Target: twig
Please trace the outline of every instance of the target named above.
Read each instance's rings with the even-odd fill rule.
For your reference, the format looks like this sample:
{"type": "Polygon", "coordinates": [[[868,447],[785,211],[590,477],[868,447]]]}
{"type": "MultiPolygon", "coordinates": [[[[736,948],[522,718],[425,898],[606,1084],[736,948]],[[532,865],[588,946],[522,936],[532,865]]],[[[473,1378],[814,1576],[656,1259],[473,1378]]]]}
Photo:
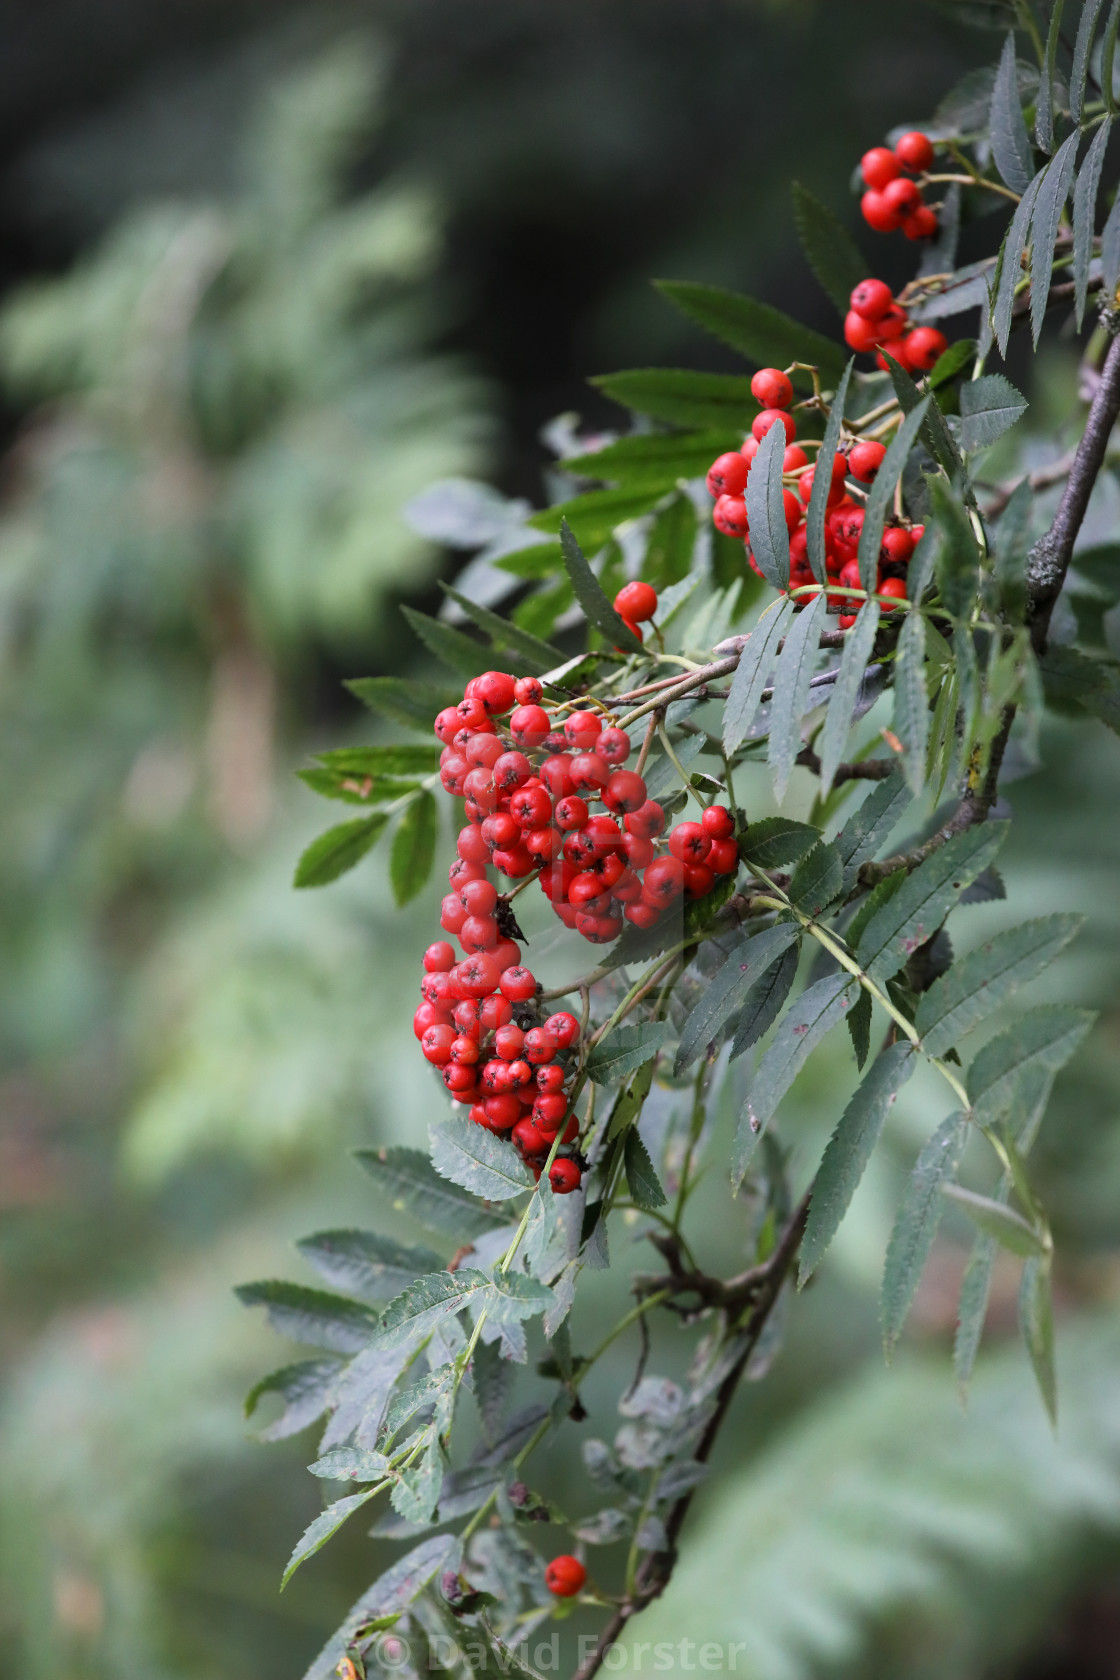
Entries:
{"type": "MultiPolygon", "coordinates": [[[[884,780],[897,768],[896,760],[876,758],[867,760],[840,764],[833,773],[833,786],[851,780],[884,780]]],[[[795,762],[819,775],[821,768],[821,759],[813,749],[807,746],[798,753],[795,762]]]]}

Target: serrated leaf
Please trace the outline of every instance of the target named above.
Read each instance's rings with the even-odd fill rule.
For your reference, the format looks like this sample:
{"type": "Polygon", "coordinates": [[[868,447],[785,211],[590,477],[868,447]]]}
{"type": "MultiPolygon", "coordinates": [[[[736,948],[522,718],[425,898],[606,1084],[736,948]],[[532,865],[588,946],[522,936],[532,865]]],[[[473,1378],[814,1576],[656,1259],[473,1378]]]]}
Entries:
{"type": "MultiPolygon", "coordinates": [[[[676,308],[718,338],[758,364],[782,367],[798,361],[818,368],[825,383],[831,385],[839,379],[846,358],[834,342],[795,321],[773,307],[725,289],[689,282],[657,281],[656,288],[676,308]]],[[[806,374],[793,374],[795,382],[807,383],[806,374]]]]}
{"type": "Polygon", "coordinates": [[[989,1235],[1010,1252],[1025,1258],[1042,1254],[1045,1250],[1045,1246],[1029,1222],[1006,1204],[954,1184],[942,1185],[942,1193],[963,1210],[979,1229],[989,1235]]]}
{"type": "Polygon", "coordinates": [[[618,526],[651,510],[665,493],[661,486],[644,484],[589,491],[532,515],[527,522],[531,527],[563,537],[563,527],[567,526],[577,544],[595,553],[607,543],[618,526]]]}
{"type": "Polygon", "coordinates": [[[857,983],[846,974],[830,975],[812,985],[789,1007],[755,1072],[738,1123],[732,1161],[732,1183],[736,1190],[742,1181],[758,1143],[783,1098],[813,1050],[831,1028],[839,1022],[855,1000],[857,983]]]}
{"type": "Polygon", "coordinates": [[[792,187],[794,218],[800,243],[811,270],[842,316],[848,312],[851,292],[867,274],[869,265],[838,218],[806,188],[794,180],[792,187]]]}
{"type": "Polygon", "coordinates": [[[400,610],[416,636],[442,664],[468,678],[479,675],[491,666],[493,658],[492,651],[485,645],[460,631],[408,606],[402,606],[400,610]]]}
{"type": "Polygon", "coordinates": [[[267,1394],[278,1394],[283,1400],[283,1410],[279,1417],[257,1432],[257,1439],[268,1442],[277,1441],[299,1432],[318,1419],[333,1404],[336,1381],[345,1364],[341,1359],[331,1358],[296,1362],[271,1373],[257,1382],[244,1399],[245,1418],[252,1417],[260,1400],[267,1394]]]}
{"type": "Polygon", "coordinates": [[[440,586],[447,598],[453,601],[490,640],[493,647],[515,653],[524,664],[531,668],[529,674],[538,675],[551,669],[564,658],[563,653],[553,645],[468,598],[442,580],[440,586]]]}
{"type": "Polygon", "coordinates": [[[303,889],[329,884],[354,867],[373,848],[390,818],[384,813],[378,812],[333,827],[310,844],[301,855],[294,879],[294,887],[303,889]]]}
{"type": "MultiPolygon", "coordinates": [[[[936,401],[930,401],[920,431],[921,441],[952,481],[961,487],[961,491],[970,505],[975,505],[975,497],[962,455],[948,427],[941,409],[936,401]]],[[[904,415],[910,413],[922,402],[922,395],[909,372],[901,366],[888,351],[884,349],[883,354],[894,391],[904,415]]],[[[941,359],[951,365],[962,350],[962,345],[958,343],[950,348],[941,359]]],[[[963,362],[970,360],[975,350],[966,343],[963,348],[963,362]]],[[[930,390],[936,389],[934,377],[940,361],[928,377],[930,390]]],[[[986,299],[986,289],[981,295],[986,299]]]]}
{"type": "Polygon", "coordinates": [[[788,897],[796,907],[809,916],[816,916],[841,893],[843,884],[843,861],[835,840],[818,844],[797,865],[788,888],[788,897]]]}
{"type": "Polygon", "coordinates": [[[1081,123],[1087,74],[1095,29],[1103,0],[1084,0],[1075,40],[1069,90],[1071,116],[1076,123],[1081,123]]]}
{"type": "Polygon", "coordinates": [[[1033,494],[1029,480],[1026,476],[1015,488],[999,521],[995,540],[994,573],[1000,606],[1013,623],[1022,623],[1026,604],[1026,575],[1033,494]]]}
{"type": "Polygon", "coordinates": [[[432,1250],[404,1245],[391,1238],[360,1229],[341,1229],[321,1232],[300,1240],[296,1246],[303,1257],[329,1284],[361,1298],[375,1301],[392,1299],[407,1283],[424,1273],[440,1269],[443,1259],[432,1250]]]}
{"type": "Polygon", "coordinates": [[[533,1188],[535,1182],[532,1175],[508,1141],[464,1118],[453,1116],[446,1121],[431,1128],[432,1162],[437,1172],[447,1179],[490,1201],[507,1200],[533,1188]]]}
{"type": "Polygon", "coordinates": [[[871,918],[860,939],[856,956],[861,966],[873,979],[890,978],[920,944],[932,937],[963,891],[993,860],[1007,833],[1007,822],[989,822],[956,834],[928,857],[907,878],[890,900],[871,918]]]}
{"type": "MultiPolygon", "coordinates": [[[[957,1325],[954,1341],[954,1370],[962,1392],[967,1391],[978,1352],[988,1305],[994,1264],[998,1249],[997,1242],[982,1231],[976,1237],[962,1280],[958,1305],[957,1325]]],[[[1006,1182],[1002,1188],[1006,1194],[1006,1182]]]]}
{"type": "Polygon", "coordinates": [[[1081,330],[1086,306],[1099,188],[1105,155],[1111,133],[1112,118],[1108,115],[1097,130],[1083,164],[1076,177],[1073,205],[1073,267],[1075,291],[1075,316],[1077,331],[1081,330]]]}
{"type": "Polygon", "coordinates": [[[1057,1399],[1049,1257],[1028,1259],[1023,1270],[1019,1296],[1019,1317],[1020,1327],[1042,1399],[1052,1425],[1057,1426],[1057,1399]]]}
{"type": "MultiPolygon", "coordinates": [[[[974,359],[976,352],[976,341],[972,339],[961,339],[950,345],[938,359],[928,376],[929,387],[936,391],[951,383],[964,368],[974,359]]],[[[978,301],[982,301],[986,295],[986,289],[978,301]]]]}
{"type": "Polygon", "coordinates": [[[343,1447],[331,1451],[315,1461],[308,1467],[311,1474],[323,1479],[371,1482],[382,1478],[389,1469],[389,1462],[384,1454],[360,1447],[343,1447]]]}
{"type": "Polygon", "coordinates": [[[412,1526],[419,1527],[432,1522],[443,1482],[444,1462],[435,1428],[429,1428],[428,1438],[419,1457],[400,1470],[390,1497],[393,1509],[412,1526]]]}
{"type": "Polygon", "coordinates": [[[439,749],[437,744],[423,745],[413,743],[335,749],[317,755],[320,763],[338,774],[395,779],[433,774],[439,769],[439,749]]]}
{"type": "Polygon", "coordinates": [[[665,1022],[649,1022],[618,1026],[590,1052],[587,1063],[587,1072],[592,1081],[599,1084],[612,1083],[635,1071],[645,1062],[653,1057],[669,1034],[669,1025],[665,1022]]]}
{"type": "Polygon", "coordinates": [[[642,1210],[654,1210],[664,1205],[667,1199],[647,1149],[636,1127],[631,1126],[626,1134],[624,1150],[624,1168],[631,1199],[642,1210]]]}
{"type": "Polygon", "coordinates": [[[391,1146],[375,1150],[357,1150],[354,1156],[383,1191],[394,1211],[410,1214],[429,1230],[437,1232],[458,1243],[469,1242],[507,1223],[508,1214],[482,1207],[476,1198],[437,1173],[426,1153],[406,1148],[391,1146]]]}
{"type": "Polygon", "coordinates": [[[778,645],[793,615],[792,603],[785,596],[770,605],[762,615],[741,650],[724,711],[724,748],[729,755],[735,752],[750,732],[777,653],[778,645]]]}
{"type": "Polygon", "coordinates": [[[321,796],[367,807],[380,806],[396,801],[405,794],[419,789],[420,783],[402,778],[384,777],[375,780],[368,776],[358,777],[322,766],[296,771],[297,777],[314,792],[321,796]]]}
{"type": "Polygon", "coordinates": [[[831,789],[837,768],[842,761],[855,708],[880,622],[880,608],[877,602],[868,600],[860,606],[855,624],[847,633],[832,694],[819,740],[820,772],[820,797],[825,799],[831,789]]]}
{"type": "Polygon", "coordinates": [[[400,908],[417,896],[429,879],[434,861],[438,822],[437,804],[430,791],[425,790],[412,799],[403,811],[394,836],[390,854],[390,881],[396,905],[400,908]]]}
{"type": "Polygon", "coordinates": [[[1120,667],[1107,659],[1095,658],[1074,647],[1051,642],[1038,664],[1047,704],[1056,709],[1089,712],[1114,731],[1120,732],[1120,667]]]}
{"type": "Polygon", "coordinates": [[[777,1019],[794,983],[799,965],[799,948],[791,944],[756,980],[744,998],[732,1042],[731,1059],[736,1059],[764,1036],[777,1019]]]}
{"type": "Polygon", "coordinates": [[[862,1071],[870,1049],[870,1037],[873,1013],[871,995],[865,990],[861,990],[860,996],[846,1017],[846,1022],[851,1040],[858,1070],[862,1071]]]}
{"type": "Polygon", "coordinates": [[[649,1059],[640,1066],[619,1091],[612,1108],[607,1127],[607,1142],[612,1141],[629,1127],[641,1112],[651,1089],[654,1066],[653,1060],[649,1059]]]}
{"type": "Polygon", "coordinates": [[[531,579],[547,579],[562,570],[562,557],[559,542],[550,542],[541,540],[528,547],[495,557],[491,563],[498,568],[520,578],[531,579]]]}
{"type": "Polygon", "coordinates": [[[440,689],[431,685],[400,677],[380,676],[348,680],[343,685],[371,710],[404,725],[430,730],[434,718],[440,710],[455,703],[460,697],[452,688],[440,689]]]}
{"type": "Polygon", "coordinates": [[[565,458],[559,464],[566,471],[594,478],[626,484],[651,482],[670,489],[680,478],[691,479],[704,476],[715,458],[725,452],[738,449],[742,439],[739,428],[725,427],[697,432],[647,432],[624,437],[598,450],[565,458]]]}
{"type": "Polygon", "coordinates": [[[1040,148],[1049,153],[1054,149],[1054,77],[1064,0],[1053,0],[1036,106],[1035,137],[1040,148]]]}
{"type": "Polygon", "coordinates": [[[942,1187],[956,1176],[968,1136],[968,1117],[959,1111],[944,1120],[921,1150],[911,1174],[889,1240],[882,1283],[881,1312],[884,1343],[888,1358],[902,1329],[935,1238],[943,1207],[942,1187]]]}
{"type": "Polygon", "coordinates": [[[968,1072],[966,1083],[976,1123],[987,1130],[1022,1113],[1041,1082],[1043,1086],[1065,1065],[1087,1035],[1095,1018],[1090,1012],[1069,1007],[1050,1006],[1023,1014],[1009,1029],[988,1042],[976,1056],[968,1072]]]}
{"type": "Polygon", "coordinates": [[[715,1040],[724,1024],[743,1004],[748,993],[783,952],[799,943],[800,930],[794,922],[784,922],[750,935],[732,947],[722,965],[708,983],[702,996],[687,1017],[682,1028],[675,1067],[677,1073],[687,1066],[715,1040]]]}
{"type": "Polygon", "coordinates": [[[636,412],[682,425],[708,426],[727,425],[746,432],[760,408],[750,389],[750,377],[725,375],[678,369],[645,368],[620,372],[594,378],[591,383],[616,402],[636,412]]]}
{"type": "Polygon", "coordinates": [[[861,587],[869,592],[874,591],[885,520],[893,501],[895,489],[925,418],[932,398],[927,395],[904,419],[890,444],[867,497],[858,551],[858,558],[861,587]]]}
{"type": "Polygon", "coordinates": [[[564,564],[578,602],[585,616],[607,639],[611,645],[616,645],[628,651],[641,651],[641,645],[608,600],[590,567],[566,519],[561,525],[560,538],[564,564]]]}
{"type": "MultiPolygon", "coordinates": [[[[929,485],[932,512],[936,520],[934,555],[934,565],[942,603],[955,618],[964,619],[970,617],[979,586],[980,556],[974,531],[967,511],[958,497],[942,478],[936,478],[929,485]]],[[[931,646],[938,647],[935,638],[931,646]]]]}
{"type": "Polygon", "coordinates": [[[809,706],[811,681],[818,658],[820,635],[825,625],[828,602],[823,590],[800,613],[787,633],[774,675],[768,757],[773,776],[775,799],[780,804],[784,798],[796,757],[802,745],[801,720],[809,706]]]}
{"type": "Polygon", "coordinates": [[[845,890],[851,888],[863,864],[872,860],[880,847],[891,835],[913,798],[901,771],[895,771],[877,784],[846,820],[836,837],[845,866],[845,890]]]}
{"type": "Polygon", "coordinates": [[[740,847],[745,857],[762,869],[768,870],[798,860],[821,839],[821,829],[790,818],[776,816],[762,819],[749,825],[740,847]]]}
{"type": "Polygon", "coordinates": [[[807,1282],[825,1254],[846,1213],[880,1135],[893,1102],[918,1063],[913,1047],[906,1039],[891,1045],[876,1059],[866,1077],[853,1094],[829,1140],[816,1173],[799,1264],[799,1287],[807,1282]]]}
{"type": "Polygon", "coordinates": [[[894,732],[903,745],[903,765],[909,787],[915,795],[920,794],[925,786],[927,749],[929,732],[929,702],[925,679],[925,619],[918,611],[909,611],[906,616],[898,642],[894,686],[894,732]]]}
{"type": "Polygon", "coordinates": [[[1028,185],[1015,211],[1001,247],[990,314],[992,331],[1001,356],[1006,357],[1016,290],[1023,277],[1022,259],[1026,246],[1035,205],[1045,171],[1040,171],[1028,185]]]}
{"type": "Polygon", "coordinates": [[[490,1279],[485,1272],[461,1267],[456,1273],[440,1271],[415,1280],[388,1304],[379,1325],[372,1346],[385,1350],[403,1347],[425,1336],[440,1323],[485,1298],[490,1289],[490,1279]]]}
{"type": "Polygon", "coordinates": [[[832,471],[840,436],[845,404],[855,357],[848,361],[833,398],[816,462],[811,493],[805,521],[808,557],[816,580],[823,584],[827,582],[825,531],[832,480],[832,471]]]}
{"type": "Polygon", "coordinates": [[[1075,130],[1062,144],[1048,166],[1038,193],[1032,220],[1032,258],[1031,313],[1033,343],[1037,346],[1044,322],[1055,257],[1055,242],[1061,217],[1072,182],[1080,134],[1075,130]]]}
{"type": "Polygon", "coordinates": [[[961,422],[959,435],[963,448],[969,452],[988,447],[1014,425],[1028,407],[1027,399],[1001,374],[991,374],[962,384],[960,392],[961,422]]]}
{"type": "Polygon", "coordinates": [[[993,87],[989,121],[989,133],[993,160],[1004,182],[1014,191],[1020,193],[1025,192],[1034,172],[1033,155],[1020,100],[1016,59],[1015,34],[1009,33],[1005,41],[993,87]]]}
{"type": "Polygon", "coordinates": [[[1120,193],[1118,193],[1107,217],[1101,235],[1102,293],[1106,299],[1114,298],[1120,281],[1120,193]]]}
{"type": "Polygon", "coordinates": [[[857,948],[864,931],[870,922],[901,888],[907,878],[905,868],[898,868],[889,875],[879,880],[858,906],[846,930],[847,942],[851,948],[857,948]]]}
{"type": "Polygon", "coordinates": [[[1031,921],[997,935],[958,961],[922,996],[914,1021],[928,1055],[941,1056],[1021,986],[1040,974],[1075,935],[1084,921],[1080,916],[1057,914],[1031,921]]]}
{"type": "Polygon", "coordinates": [[[367,1346],[379,1320],[379,1314],[368,1306],[332,1293],[279,1280],[265,1280],[236,1287],[235,1294],[245,1306],[264,1305],[269,1325],[278,1333],[296,1341],[342,1353],[354,1353],[367,1346]]]}
{"type": "Polygon", "coordinates": [[[330,1505],[308,1526],[294,1550],[285,1569],[281,1583],[281,1591],[297,1568],[307,1559],[316,1553],[356,1510],[368,1502],[379,1489],[371,1488],[362,1492],[343,1497],[330,1505]]]}
{"type": "Polygon", "coordinates": [[[351,1608],[341,1626],[331,1637],[307,1670],[303,1680],[334,1680],[348,1645],[362,1626],[398,1614],[417,1598],[425,1586],[444,1566],[459,1543],[457,1534],[442,1534],[427,1538],[399,1559],[365,1591],[351,1608]]]}
{"type": "Polygon", "coordinates": [[[746,485],[745,498],[751,549],[758,565],[767,581],[776,589],[785,589],[789,583],[790,559],[789,532],[784,509],[782,474],[786,439],[784,427],[774,424],[766,434],[754,458],[746,485]]]}

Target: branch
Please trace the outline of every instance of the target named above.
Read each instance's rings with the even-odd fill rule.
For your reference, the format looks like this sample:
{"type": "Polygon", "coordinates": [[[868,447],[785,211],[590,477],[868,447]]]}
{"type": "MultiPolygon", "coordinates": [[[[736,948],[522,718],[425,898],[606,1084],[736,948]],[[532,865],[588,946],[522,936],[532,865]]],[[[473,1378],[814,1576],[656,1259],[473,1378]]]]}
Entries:
{"type": "MultiPolygon", "coordinates": [[[[895,760],[879,758],[840,764],[833,774],[833,786],[852,780],[884,780],[898,767],[895,760]]],[[[797,756],[796,763],[807,768],[815,774],[820,775],[821,763],[819,755],[807,745],[797,756]]]]}

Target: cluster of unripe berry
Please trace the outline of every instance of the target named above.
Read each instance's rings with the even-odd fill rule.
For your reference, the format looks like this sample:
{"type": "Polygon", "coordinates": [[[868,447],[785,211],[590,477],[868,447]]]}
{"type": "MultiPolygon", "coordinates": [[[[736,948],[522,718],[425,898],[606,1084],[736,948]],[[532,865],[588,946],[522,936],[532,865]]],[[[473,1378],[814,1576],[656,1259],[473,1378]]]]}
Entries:
{"type": "Polygon", "coordinates": [[[902,231],[907,238],[916,241],[932,237],[938,230],[937,214],[924,201],[920,185],[912,177],[926,174],[934,161],[934,149],[928,137],[919,131],[911,131],[901,137],[894,148],[874,147],[862,156],[860,170],[865,189],[861,199],[861,211],[868,226],[879,232],[902,231]]]}
{"type": "MultiPolygon", "coordinates": [[[[723,806],[705,807],[699,822],[677,823],[657,850],[667,822],[662,806],[649,798],[643,777],[623,767],[632,750],[628,735],[597,710],[572,709],[559,725],[542,706],[543,688],[537,679],[489,671],[467,683],[462,702],[439,713],[433,727],[442,744],[439,775],[445,791],[464,799],[465,816],[441,909],[441,929],[459,941],[462,959],[447,939],[428,947],[414,1029],[426,1059],[437,1066],[456,1101],[471,1105],[471,1118],[493,1131],[508,1132],[528,1161],[546,1155],[566,1119],[563,1143],[574,1141],[578,1127],[568,1116],[564,1054],[579,1040],[579,1022],[566,1011],[540,1019],[537,980],[522,964],[508,903],[489,876],[491,868],[516,882],[535,874],[560,921],[597,945],[614,940],[627,922],[645,930],[682,898],[699,898],[739,865],[733,817],[723,806]]],[[[636,623],[656,612],[656,592],[636,582],[618,592],[615,608],[636,623]]],[[[581,1181],[578,1161],[559,1155],[549,1172],[554,1190],[565,1194],[581,1181]]]]}
{"type": "Polygon", "coordinates": [[[888,365],[881,352],[886,351],[894,361],[909,371],[920,374],[931,371],[948,346],[947,338],[938,329],[928,326],[913,327],[904,309],[894,297],[885,282],[875,278],[869,278],[860,282],[851,293],[849,311],[845,317],[844,336],[849,348],[858,353],[877,351],[877,364],[885,372],[888,365]]]}
{"type": "MultiPolygon", "coordinates": [[[[743,539],[749,564],[759,577],[763,575],[751,551],[745,490],[761,441],[773,425],[782,423],[786,438],[782,475],[797,487],[782,489],[785,516],[790,535],[790,590],[811,589],[816,582],[810,565],[805,520],[816,470],[796,439],[796,423],[789,409],[793,396],[791,381],[781,369],[761,369],[750,382],[753,395],[765,405],[740,450],[725,452],[714,461],[707,475],[707,487],[715,499],[713,522],[722,533],[743,539]]],[[[870,439],[837,452],[832,462],[824,536],[826,574],[835,587],[828,589],[829,606],[840,613],[839,626],[847,629],[854,621],[862,597],[852,597],[849,591],[861,589],[858,562],[858,549],[864,521],[864,507],[847,489],[848,476],[865,485],[872,483],[886,454],[883,443],[870,439]]],[[[897,524],[884,530],[875,589],[889,601],[906,599],[906,567],[924,527],[897,524]]],[[[812,595],[795,596],[795,605],[804,605],[812,595]]]]}

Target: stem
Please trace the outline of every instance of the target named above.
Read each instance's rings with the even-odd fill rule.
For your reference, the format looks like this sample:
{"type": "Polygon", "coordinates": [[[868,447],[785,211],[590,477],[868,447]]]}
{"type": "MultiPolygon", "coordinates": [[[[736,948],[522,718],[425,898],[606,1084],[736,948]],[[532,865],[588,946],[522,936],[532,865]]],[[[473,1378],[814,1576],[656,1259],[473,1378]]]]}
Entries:
{"type": "Polygon", "coordinates": [[[924,175],[921,183],[952,183],[985,188],[1018,203],[1021,196],[1005,186],[979,174],[965,174],[937,173],[924,175]]]}

